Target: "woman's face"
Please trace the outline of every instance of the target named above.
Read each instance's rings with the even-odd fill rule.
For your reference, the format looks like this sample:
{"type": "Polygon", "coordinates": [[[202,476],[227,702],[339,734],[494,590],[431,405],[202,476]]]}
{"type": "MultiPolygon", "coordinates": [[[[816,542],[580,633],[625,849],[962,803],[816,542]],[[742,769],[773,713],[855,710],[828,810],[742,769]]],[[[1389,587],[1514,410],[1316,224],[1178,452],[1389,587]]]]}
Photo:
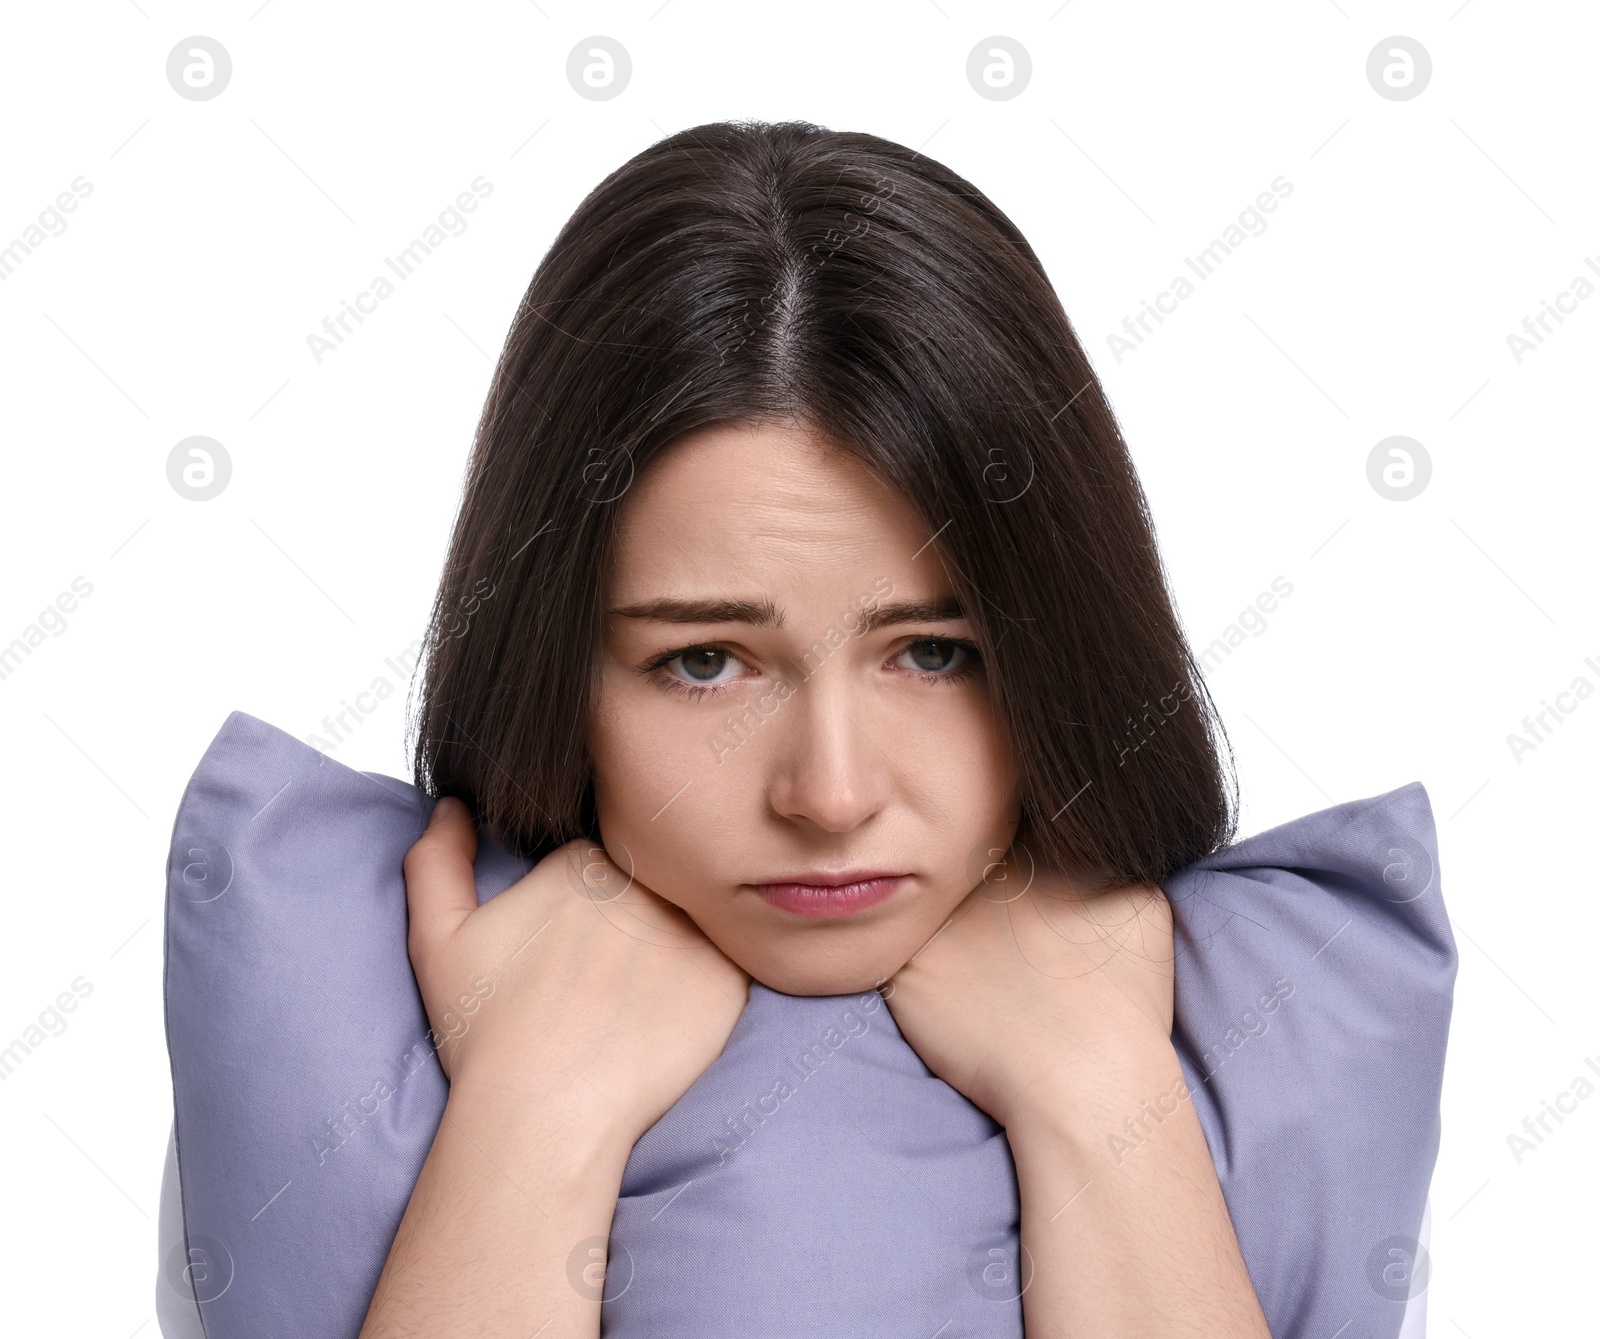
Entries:
{"type": "Polygon", "coordinates": [[[612,861],[688,914],[730,959],[773,990],[798,995],[848,994],[870,988],[896,972],[932,935],[1010,843],[1016,827],[1015,781],[985,676],[927,523],[902,495],[801,427],[765,425],[712,427],[686,436],[650,465],[625,496],[606,602],[599,694],[589,726],[601,838],[612,861]]]}

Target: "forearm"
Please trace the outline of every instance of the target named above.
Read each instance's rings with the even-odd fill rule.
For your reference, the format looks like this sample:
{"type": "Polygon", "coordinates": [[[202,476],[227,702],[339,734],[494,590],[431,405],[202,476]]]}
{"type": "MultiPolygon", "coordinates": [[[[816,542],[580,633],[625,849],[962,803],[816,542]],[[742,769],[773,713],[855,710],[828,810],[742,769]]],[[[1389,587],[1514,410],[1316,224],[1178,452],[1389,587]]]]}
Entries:
{"type": "Polygon", "coordinates": [[[1179,1336],[1224,1339],[1271,1339],[1246,1270],[1211,1157],[1170,1040],[1155,1036],[1071,1073],[1064,1068],[1037,1083],[1007,1127],[1021,1191],[1021,1241],[1034,1271],[1023,1297],[1025,1328],[1030,1339],[1093,1335],[1097,1339],[1179,1336]]]}
{"type": "Polygon", "coordinates": [[[598,1335],[603,1254],[630,1145],[598,1125],[501,1092],[452,1088],[440,1126],[402,1219],[360,1333],[360,1339],[394,1339],[540,1335],[540,1339],[594,1339],[598,1335]],[[569,1278],[569,1262],[581,1241],[596,1237],[601,1253],[583,1255],[576,1280],[569,1278]]]}

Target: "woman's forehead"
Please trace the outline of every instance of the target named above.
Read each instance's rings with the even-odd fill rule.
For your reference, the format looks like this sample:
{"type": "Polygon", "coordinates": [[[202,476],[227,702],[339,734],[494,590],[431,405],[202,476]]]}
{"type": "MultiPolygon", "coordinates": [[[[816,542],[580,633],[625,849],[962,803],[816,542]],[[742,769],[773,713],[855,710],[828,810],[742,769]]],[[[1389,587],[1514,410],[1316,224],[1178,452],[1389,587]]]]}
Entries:
{"type": "Polygon", "coordinates": [[[911,502],[853,457],[804,430],[763,424],[709,428],[678,441],[643,471],[624,500],[612,573],[616,601],[632,600],[646,587],[660,593],[664,586],[694,587],[709,595],[732,582],[769,588],[801,584],[866,582],[868,588],[881,577],[928,595],[944,593],[949,583],[930,543],[933,531],[911,502]]]}

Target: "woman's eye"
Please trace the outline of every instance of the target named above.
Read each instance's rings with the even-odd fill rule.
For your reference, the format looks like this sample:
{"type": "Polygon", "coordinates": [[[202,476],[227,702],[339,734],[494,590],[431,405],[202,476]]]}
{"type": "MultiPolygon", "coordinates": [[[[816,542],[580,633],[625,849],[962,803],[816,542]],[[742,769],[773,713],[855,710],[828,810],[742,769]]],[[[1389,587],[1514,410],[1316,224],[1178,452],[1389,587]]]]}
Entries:
{"type": "Polygon", "coordinates": [[[675,658],[683,662],[683,672],[691,683],[715,683],[723,677],[723,671],[733,664],[733,657],[716,646],[696,646],[693,651],[684,651],[675,658]]]}
{"type": "Polygon", "coordinates": [[[666,677],[668,687],[691,693],[697,688],[707,688],[736,680],[744,662],[722,646],[689,646],[682,651],[677,651],[656,661],[656,668],[666,677]]]}
{"type": "Polygon", "coordinates": [[[972,649],[957,640],[937,638],[925,638],[911,643],[901,652],[895,663],[901,668],[953,677],[954,673],[974,666],[977,658],[972,649]]]}

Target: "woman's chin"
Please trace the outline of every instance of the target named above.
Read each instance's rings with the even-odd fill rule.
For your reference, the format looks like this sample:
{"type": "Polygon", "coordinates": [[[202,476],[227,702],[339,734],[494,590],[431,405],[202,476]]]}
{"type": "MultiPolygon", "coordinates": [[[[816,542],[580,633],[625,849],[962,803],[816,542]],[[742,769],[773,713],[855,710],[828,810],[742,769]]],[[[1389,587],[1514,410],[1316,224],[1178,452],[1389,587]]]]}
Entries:
{"type": "Polygon", "coordinates": [[[769,955],[759,955],[748,961],[728,954],[758,984],[783,994],[806,997],[859,995],[874,991],[904,963],[826,962],[807,963],[776,959],[769,955]]]}

